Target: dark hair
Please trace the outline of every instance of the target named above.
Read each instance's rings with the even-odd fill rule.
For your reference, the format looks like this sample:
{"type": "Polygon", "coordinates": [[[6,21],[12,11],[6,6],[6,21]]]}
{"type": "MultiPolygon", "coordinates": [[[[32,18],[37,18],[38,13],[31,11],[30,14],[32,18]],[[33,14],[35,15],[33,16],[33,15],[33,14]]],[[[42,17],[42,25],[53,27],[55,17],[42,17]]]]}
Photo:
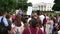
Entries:
{"type": "Polygon", "coordinates": [[[36,22],[38,21],[34,18],[29,21],[29,22],[32,27],[35,28],[38,22],[36,22]]]}
{"type": "Polygon", "coordinates": [[[15,19],[13,20],[18,20],[16,21],[21,20],[21,16],[19,15],[15,15],[15,19]]]}
{"type": "Polygon", "coordinates": [[[14,21],[15,25],[19,27],[20,25],[21,27],[21,16],[17,15],[15,15],[15,17],[14,21]]]}
{"type": "Polygon", "coordinates": [[[27,19],[26,19],[23,17],[22,16],[21,21],[24,23],[28,22],[27,21],[27,19]]]}
{"type": "Polygon", "coordinates": [[[9,13],[8,15],[7,13],[6,18],[9,19],[10,17],[9,13]]]}
{"type": "Polygon", "coordinates": [[[3,16],[5,12],[3,11],[5,10],[0,10],[0,16],[3,16]]]}

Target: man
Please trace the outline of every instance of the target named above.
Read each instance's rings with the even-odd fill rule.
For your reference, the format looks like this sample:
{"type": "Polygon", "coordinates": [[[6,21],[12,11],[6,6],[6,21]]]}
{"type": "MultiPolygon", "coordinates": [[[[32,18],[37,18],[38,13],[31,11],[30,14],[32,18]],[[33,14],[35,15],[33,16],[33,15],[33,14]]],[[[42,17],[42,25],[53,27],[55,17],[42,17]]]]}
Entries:
{"type": "Polygon", "coordinates": [[[39,17],[41,21],[41,24],[43,24],[43,21],[45,17],[42,12],[41,15],[39,17]]]}
{"type": "MultiPolygon", "coordinates": [[[[7,25],[9,25],[7,20],[4,16],[4,11],[0,11],[0,25],[2,23],[1,20],[3,21],[4,26],[7,27],[9,26],[7,25]],[[3,18],[4,19],[2,19],[2,18],[3,18]]],[[[3,34],[8,34],[8,33],[7,29],[4,33],[3,31],[3,34]]],[[[1,34],[1,30],[0,32],[1,34]]]]}

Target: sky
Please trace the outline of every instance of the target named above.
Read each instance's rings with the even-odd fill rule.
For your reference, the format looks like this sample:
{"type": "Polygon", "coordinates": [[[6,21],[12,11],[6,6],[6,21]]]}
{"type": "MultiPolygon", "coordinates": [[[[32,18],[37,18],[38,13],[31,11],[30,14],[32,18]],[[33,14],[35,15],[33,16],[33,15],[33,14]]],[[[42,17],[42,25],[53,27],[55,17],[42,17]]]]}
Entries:
{"type": "Polygon", "coordinates": [[[45,3],[53,3],[55,1],[53,0],[28,0],[27,3],[31,2],[33,4],[44,2],[45,3]]]}

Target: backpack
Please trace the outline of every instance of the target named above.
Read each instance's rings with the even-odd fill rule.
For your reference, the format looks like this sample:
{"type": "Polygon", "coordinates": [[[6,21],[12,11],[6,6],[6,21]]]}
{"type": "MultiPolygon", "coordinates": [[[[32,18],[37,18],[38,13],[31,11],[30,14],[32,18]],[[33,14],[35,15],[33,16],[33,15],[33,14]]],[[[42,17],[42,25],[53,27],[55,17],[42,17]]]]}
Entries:
{"type": "MultiPolygon", "coordinates": [[[[32,33],[29,27],[28,28],[28,29],[30,33],[31,34],[32,34],[32,33]]],[[[39,29],[37,28],[36,34],[38,34],[39,29]]]]}
{"type": "Polygon", "coordinates": [[[3,16],[0,23],[0,33],[3,34],[7,29],[4,24],[3,21],[3,16]]]}

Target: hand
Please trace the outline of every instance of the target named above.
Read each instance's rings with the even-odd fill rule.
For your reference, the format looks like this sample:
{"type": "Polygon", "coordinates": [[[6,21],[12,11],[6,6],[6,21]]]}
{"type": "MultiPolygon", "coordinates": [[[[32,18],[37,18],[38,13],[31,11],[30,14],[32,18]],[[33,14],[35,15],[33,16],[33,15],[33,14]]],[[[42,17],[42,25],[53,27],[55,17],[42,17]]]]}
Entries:
{"type": "Polygon", "coordinates": [[[14,28],[10,28],[12,29],[8,31],[9,34],[13,34],[14,30],[14,28]]]}

